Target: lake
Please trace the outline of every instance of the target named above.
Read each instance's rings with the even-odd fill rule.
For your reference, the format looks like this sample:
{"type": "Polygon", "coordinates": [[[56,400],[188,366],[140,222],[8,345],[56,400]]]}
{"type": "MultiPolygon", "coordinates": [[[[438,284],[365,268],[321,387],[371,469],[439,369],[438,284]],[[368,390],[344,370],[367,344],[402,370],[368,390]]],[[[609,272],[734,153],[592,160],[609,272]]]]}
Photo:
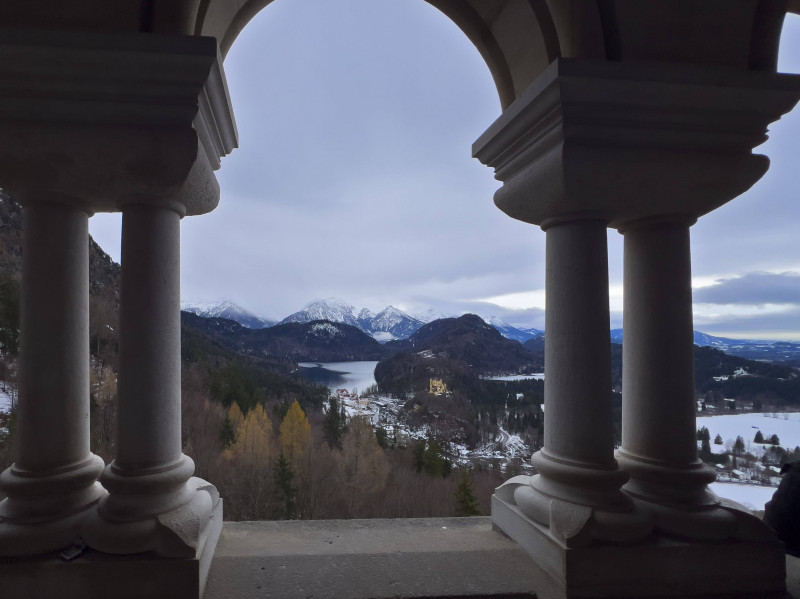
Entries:
{"type": "Polygon", "coordinates": [[[299,363],[299,374],[308,380],[320,385],[324,386],[333,391],[337,389],[346,389],[351,392],[355,387],[360,392],[371,386],[376,384],[374,373],[378,361],[352,361],[350,362],[307,362],[299,363]]]}

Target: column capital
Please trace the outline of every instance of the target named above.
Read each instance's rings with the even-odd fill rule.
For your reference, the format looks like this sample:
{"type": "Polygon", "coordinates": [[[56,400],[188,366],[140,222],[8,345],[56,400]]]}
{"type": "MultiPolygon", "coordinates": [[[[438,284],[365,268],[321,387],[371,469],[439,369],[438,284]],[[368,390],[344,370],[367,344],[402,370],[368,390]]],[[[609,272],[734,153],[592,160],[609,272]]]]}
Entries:
{"type": "Polygon", "coordinates": [[[214,210],[220,194],[213,170],[220,167],[220,160],[237,146],[237,132],[218,48],[215,38],[131,33],[101,34],[38,32],[6,32],[0,42],[0,133],[5,141],[0,149],[0,176],[5,186],[25,203],[44,196],[80,206],[89,212],[116,211],[128,203],[166,196],[182,203],[187,214],[200,214],[214,210]]]}
{"type": "Polygon", "coordinates": [[[503,185],[495,194],[495,204],[513,218],[539,225],[545,221],[583,212],[601,213],[613,228],[664,213],[694,220],[746,191],[767,171],[769,160],[751,152],[767,139],[767,126],[790,110],[800,98],[800,76],[715,67],[659,63],[630,64],[622,62],[558,59],[504,112],[473,145],[473,156],[492,168],[503,185]]]}
{"type": "Polygon", "coordinates": [[[683,214],[660,214],[633,220],[627,220],[617,226],[618,232],[623,235],[628,232],[643,230],[652,230],[668,228],[688,228],[692,226],[697,222],[697,218],[683,214]]]}

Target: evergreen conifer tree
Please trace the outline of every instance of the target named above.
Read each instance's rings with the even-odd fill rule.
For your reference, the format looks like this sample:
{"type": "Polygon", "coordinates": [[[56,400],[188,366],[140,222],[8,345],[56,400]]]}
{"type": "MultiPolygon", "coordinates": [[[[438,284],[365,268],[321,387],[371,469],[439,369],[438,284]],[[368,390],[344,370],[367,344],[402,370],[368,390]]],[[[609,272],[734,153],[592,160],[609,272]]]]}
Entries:
{"type": "Polygon", "coordinates": [[[467,470],[463,470],[461,480],[458,485],[455,492],[456,505],[455,510],[455,516],[460,517],[481,516],[478,500],[475,496],[470,475],[467,470]]]}
{"type": "Polygon", "coordinates": [[[345,419],[339,408],[338,401],[334,396],[329,399],[329,405],[323,423],[323,434],[326,441],[331,449],[335,447],[341,449],[341,439],[345,426],[345,419]]]}
{"type": "Polygon", "coordinates": [[[701,446],[699,456],[702,461],[710,461],[713,455],[711,451],[709,439],[704,437],[701,442],[701,446]]]}
{"type": "Polygon", "coordinates": [[[276,461],[274,478],[276,486],[277,504],[276,519],[283,519],[285,520],[296,519],[297,515],[296,502],[296,489],[292,484],[294,476],[290,463],[282,451],[276,461]]]}
{"type": "Polygon", "coordinates": [[[226,449],[235,443],[236,437],[236,432],[233,426],[230,418],[226,416],[223,423],[220,433],[220,437],[226,449]]]}

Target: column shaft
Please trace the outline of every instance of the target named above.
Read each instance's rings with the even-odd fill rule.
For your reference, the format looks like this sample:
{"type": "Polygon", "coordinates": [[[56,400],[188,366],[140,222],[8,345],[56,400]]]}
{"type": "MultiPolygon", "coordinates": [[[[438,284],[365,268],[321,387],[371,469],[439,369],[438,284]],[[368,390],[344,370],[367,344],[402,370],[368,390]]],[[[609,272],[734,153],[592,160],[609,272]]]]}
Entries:
{"type": "Polygon", "coordinates": [[[193,476],[194,462],[181,451],[180,216],[171,206],[131,205],[123,209],[122,269],[120,320],[120,348],[118,450],[115,460],[106,469],[100,480],[110,493],[99,505],[97,516],[86,530],[85,537],[93,548],[109,553],[128,554],[152,551],[167,557],[196,557],[209,537],[218,534],[221,523],[221,504],[215,487],[193,476]],[[214,513],[217,519],[214,527],[210,526],[214,513]]]}
{"type": "Polygon", "coordinates": [[[567,223],[546,229],[546,280],[545,409],[545,452],[554,458],[614,467],[613,444],[607,255],[606,225],[603,221],[584,220],[567,223]]]}
{"type": "Polygon", "coordinates": [[[697,457],[696,432],[696,413],[689,221],[645,223],[625,229],[624,270],[623,417],[623,444],[617,455],[621,465],[632,475],[624,490],[657,514],[656,524],[663,530],[691,537],[714,538],[728,534],[734,518],[722,510],[710,517],[707,512],[699,519],[689,517],[680,511],[706,512],[715,508],[719,501],[706,487],[716,477],[697,457]]]}
{"type": "Polygon", "coordinates": [[[626,453],[663,462],[689,464],[697,461],[695,382],[689,225],[667,225],[656,229],[633,230],[625,234],[624,263],[624,304],[623,387],[627,400],[623,407],[623,443],[626,453]]]}
{"type": "Polygon", "coordinates": [[[125,210],[123,218],[121,299],[120,304],[120,370],[118,384],[119,408],[119,426],[118,449],[115,462],[121,469],[144,469],[173,464],[181,458],[180,268],[180,217],[175,211],[142,206],[133,206],[125,210]]]}
{"type": "Polygon", "coordinates": [[[53,550],[67,545],[77,533],[77,516],[98,501],[104,492],[96,481],[103,467],[102,460],[89,452],[89,334],[88,215],[78,208],[54,203],[32,202],[25,206],[23,261],[20,368],[20,397],[17,412],[18,422],[15,438],[15,463],[0,476],[0,485],[9,496],[0,506],[0,540],[16,525],[23,526],[26,521],[53,521],[16,542],[10,542],[0,547],[0,554],[22,554],[53,550]]]}

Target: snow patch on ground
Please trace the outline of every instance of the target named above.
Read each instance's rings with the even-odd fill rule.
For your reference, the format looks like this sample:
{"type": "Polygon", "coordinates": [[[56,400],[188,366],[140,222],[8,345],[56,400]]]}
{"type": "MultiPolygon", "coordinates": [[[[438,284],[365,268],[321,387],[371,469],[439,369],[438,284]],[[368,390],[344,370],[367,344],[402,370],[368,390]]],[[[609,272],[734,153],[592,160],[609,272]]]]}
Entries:
{"type": "Polygon", "coordinates": [[[505,445],[506,453],[510,453],[512,457],[516,456],[529,454],[530,450],[526,444],[519,435],[515,434],[509,436],[505,445]]]}
{"type": "Polygon", "coordinates": [[[323,323],[318,323],[313,325],[310,330],[311,333],[318,336],[326,336],[332,338],[343,335],[342,331],[338,328],[330,323],[325,322],[323,323]]]}
{"type": "Polygon", "coordinates": [[[751,511],[757,511],[764,510],[764,506],[766,502],[770,501],[777,488],[753,484],[747,484],[714,482],[710,484],[709,488],[720,497],[732,500],[743,505],[751,511]]]}
{"type": "Polygon", "coordinates": [[[11,394],[9,389],[6,389],[0,386],[0,412],[10,413],[13,402],[11,394]]]}

